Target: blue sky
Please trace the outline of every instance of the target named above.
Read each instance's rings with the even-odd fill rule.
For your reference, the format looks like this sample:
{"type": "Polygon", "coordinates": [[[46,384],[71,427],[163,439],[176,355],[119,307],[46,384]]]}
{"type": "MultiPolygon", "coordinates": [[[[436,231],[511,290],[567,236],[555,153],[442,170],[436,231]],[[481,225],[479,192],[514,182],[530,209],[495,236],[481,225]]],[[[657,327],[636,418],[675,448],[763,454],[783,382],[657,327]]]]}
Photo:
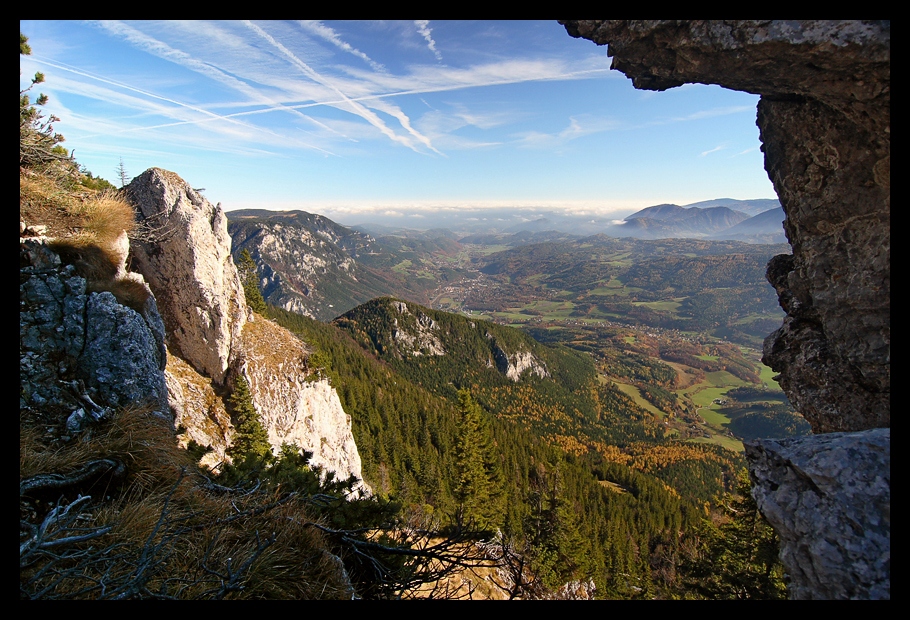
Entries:
{"type": "Polygon", "coordinates": [[[572,37],[555,21],[415,21],[88,22],[70,21],[20,21],[20,31],[28,37],[33,55],[20,58],[20,89],[37,70],[47,78],[37,89],[51,97],[46,110],[62,119],[55,126],[79,161],[95,174],[115,181],[120,158],[132,176],[154,166],[174,171],[225,208],[305,209],[351,225],[383,211],[430,210],[441,207],[532,206],[624,214],[663,202],[683,204],[716,198],[776,198],[763,167],[755,118],[757,96],[704,85],[688,85],[660,93],[635,90],[626,76],[611,70],[606,48],[572,37]]]}

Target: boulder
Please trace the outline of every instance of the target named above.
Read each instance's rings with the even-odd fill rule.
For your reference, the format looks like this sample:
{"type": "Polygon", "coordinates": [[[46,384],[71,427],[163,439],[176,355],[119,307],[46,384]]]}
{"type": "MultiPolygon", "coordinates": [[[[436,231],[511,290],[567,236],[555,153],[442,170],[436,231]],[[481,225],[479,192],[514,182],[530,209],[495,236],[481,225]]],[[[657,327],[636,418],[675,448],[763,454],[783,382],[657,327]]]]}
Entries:
{"type": "Polygon", "coordinates": [[[753,483],[753,494],[760,510],[781,538],[781,559],[790,578],[790,597],[797,599],[890,599],[890,429],[874,429],[856,433],[831,433],[805,437],[747,442],[745,447],[753,483]]]}

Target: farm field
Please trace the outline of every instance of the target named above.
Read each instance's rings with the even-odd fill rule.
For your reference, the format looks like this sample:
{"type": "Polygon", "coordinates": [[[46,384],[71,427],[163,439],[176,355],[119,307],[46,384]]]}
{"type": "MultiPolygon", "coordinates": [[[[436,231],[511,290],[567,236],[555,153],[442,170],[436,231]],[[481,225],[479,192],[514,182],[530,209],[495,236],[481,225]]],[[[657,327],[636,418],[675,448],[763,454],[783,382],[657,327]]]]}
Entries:
{"type": "Polygon", "coordinates": [[[778,390],[773,371],[760,363],[762,340],[783,317],[775,293],[763,276],[768,259],[785,248],[724,242],[720,243],[678,239],[652,242],[596,237],[588,239],[509,246],[506,242],[464,244],[454,260],[460,268],[474,269],[477,276],[443,284],[430,296],[436,308],[523,329],[542,342],[559,343],[592,356],[602,374],[639,407],[666,422],[668,430],[685,440],[714,443],[733,450],[742,450],[741,442],[729,436],[734,417],[748,414],[762,416],[761,410],[745,410],[729,393],[740,388],[778,390]],[[720,403],[728,403],[740,409],[731,409],[720,403]]]}

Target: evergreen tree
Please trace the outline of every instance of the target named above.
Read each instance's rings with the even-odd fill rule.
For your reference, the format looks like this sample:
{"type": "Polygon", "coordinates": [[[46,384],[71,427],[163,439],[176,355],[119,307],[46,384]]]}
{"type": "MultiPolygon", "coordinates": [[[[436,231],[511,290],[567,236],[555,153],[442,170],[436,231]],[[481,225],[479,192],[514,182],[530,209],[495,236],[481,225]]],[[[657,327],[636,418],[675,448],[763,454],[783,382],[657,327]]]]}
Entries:
{"type": "Polygon", "coordinates": [[[541,466],[532,476],[529,500],[531,511],[526,528],[530,537],[534,571],[548,589],[555,589],[570,581],[586,579],[593,573],[594,567],[591,562],[591,544],[582,536],[578,518],[570,502],[566,500],[561,471],[557,468],[547,473],[541,466]]]}
{"type": "Polygon", "coordinates": [[[236,262],[238,271],[244,290],[247,303],[253,311],[264,315],[267,311],[267,306],[259,288],[257,266],[251,255],[247,249],[243,249],[238,256],[236,262]]]}
{"type": "Polygon", "coordinates": [[[706,519],[696,531],[696,548],[691,558],[681,564],[680,571],[686,591],[707,599],[786,599],[787,593],[783,567],[778,557],[779,542],[776,534],[760,513],[750,491],[748,473],[744,470],[739,474],[737,494],[724,494],[719,502],[722,512],[716,520],[706,519]]]}
{"type": "Polygon", "coordinates": [[[457,477],[455,491],[455,496],[460,505],[462,515],[467,524],[474,529],[486,531],[495,529],[501,525],[503,516],[500,469],[494,447],[491,431],[484,417],[483,411],[473,399],[469,391],[462,389],[458,393],[461,416],[457,437],[456,452],[457,477]]]}
{"type": "Polygon", "coordinates": [[[130,181],[130,176],[126,170],[122,157],[121,156],[119,164],[116,170],[117,176],[120,180],[121,188],[125,187],[130,181]]]}
{"type": "Polygon", "coordinates": [[[228,455],[236,462],[241,462],[250,457],[261,459],[270,456],[271,448],[267,433],[263,427],[253,404],[249,384],[243,375],[239,375],[235,381],[234,389],[228,401],[232,416],[235,432],[232,445],[228,450],[228,455]]]}

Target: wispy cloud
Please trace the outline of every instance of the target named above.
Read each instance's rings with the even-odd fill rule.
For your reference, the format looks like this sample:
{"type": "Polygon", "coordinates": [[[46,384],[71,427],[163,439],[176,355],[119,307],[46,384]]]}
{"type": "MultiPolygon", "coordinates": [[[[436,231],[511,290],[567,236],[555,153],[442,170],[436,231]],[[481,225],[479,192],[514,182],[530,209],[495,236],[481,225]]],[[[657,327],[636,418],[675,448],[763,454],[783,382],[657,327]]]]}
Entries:
{"type": "Polygon", "coordinates": [[[435,41],[432,37],[432,29],[429,28],[429,20],[415,20],[414,22],[417,27],[418,31],[424,38],[427,42],[429,50],[434,53],[435,56],[438,61],[442,61],[442,54],[437,50],[435,41]]]}
{"type": "Polygon", "coordinates": [[[623,124],[615,119],[594,117],[589,115],[583,115],[575,117],[570,117],[568,127],[557,133],[547,133],[532,131],[518,134],[516,142],[521,147],[553,150],[557,152],[572,141],[593,134],[623,128],[623,124]]]}
{"type": "Polygon", "coordinates": [[[381,64],[372,60],[369,56],[342,40],[335,30],[318,21],[306,20],[302,20],[298,22],[302,28],[315,35],[320,37],[336,46],[344,51],[362,59],[376,71],[385,72],[385,67],[381,64]]]}
{"type": "Polygon", "coordinates": [[[700,153],[700,157],[704,157],[708,155],[709,154],[723,150],[724,150],[728,147],[725,145],[718,145],[718,146],[700,153]]]}
{"type": "Polygon", "coordinates": [[[311,123],[319,125],[326,129],[331,129],[317,120],[266,96],[257,88],[233,76],[209,63],[196,59],[189,54],[171,47],[165,43],[147,35],[136,29],[124,23],[115,21],[103,21],[98,24],[110,33],[125,39],[137,47],[162,58],[190,69],[206,76],[245,95],[254,101],[264,105],[271,110],[282,110],[297,116],[311,123]]]}
{"type": "MultiPolygon", "coordinates": [[[[389,138],[419,153],[420,151],[408,137],[398,135],[390,128],[373,112],[356,101],[352,100],[335,85],[332,80],[325,77],[301,60],[283,44],[279,42],[257,25],[249,21],[244,21],[245,25],[280,51],[289,59],[292,64],[313,81],[329,88],[347,105],[338,106],[359,116],[368,122],[389,138]]],[[[435,151],[425,137],[415,133],[403,113],[396,116],[408,132],[418,138],[421,143],[435,151]]]]}

